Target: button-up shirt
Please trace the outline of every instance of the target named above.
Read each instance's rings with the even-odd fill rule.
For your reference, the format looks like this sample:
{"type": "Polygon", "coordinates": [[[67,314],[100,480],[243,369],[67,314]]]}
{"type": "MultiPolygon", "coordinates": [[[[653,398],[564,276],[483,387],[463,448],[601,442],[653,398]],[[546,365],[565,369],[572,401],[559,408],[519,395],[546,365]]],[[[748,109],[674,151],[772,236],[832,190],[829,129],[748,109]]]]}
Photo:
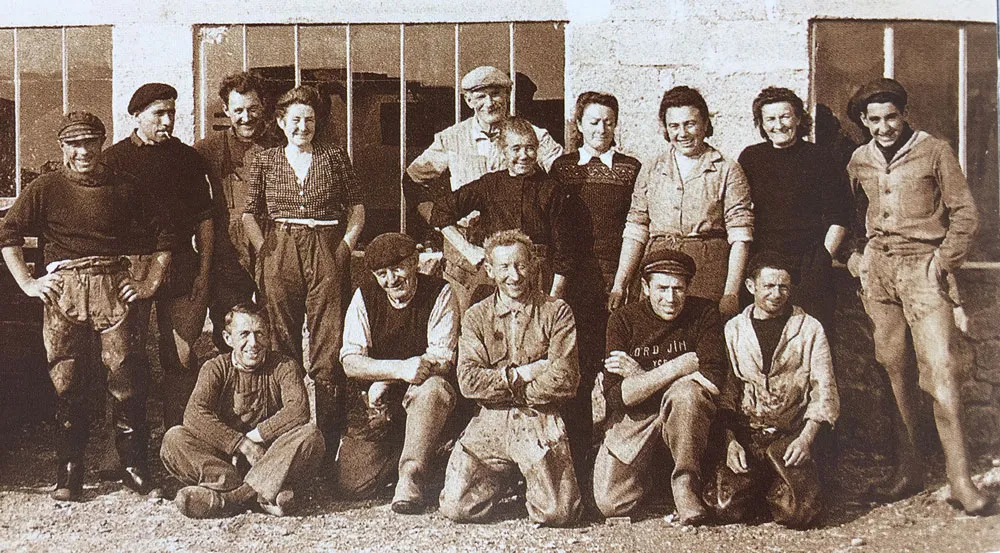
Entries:
{"type": "Polygon", "coordinates": [[[571,309],[565,302],[536,292],[524,303],[511,302],[496,291],[492,296],[472,306],[463,316],[457,373],[462,394],[484,405],[499,407],[525,406],[543,407],[570,399],[575,395],[579,379],[575,323],[571,309]],[[544,369],[537,371],[534,381],[525,383],[516,372],[515,368],[544,359],[544,369]]]}
{"type": "MultiPolygon", "coordinates": [[[[484,130],[474,116],[435,134],[433,143],[410,164],[406,171],[409,177],[416,183],[421,184],[441,176],[446,170],[450,173],[451,190],[454,191],[488,173],[506,168],[497,140],[497,136],[484,130]]],[[[538,165],[547,172],[554,161],[563,153],[563,149],[551,136],[547,130],[533,126],[538,142],[538,165]]]]}
{"type": "Polygon", "coordinates": [[[848,166],[848,173],[856,193],[862,188],[869,201],[866,219],[866,237],[904,238],[914,245],[926,245],[928,252],[937,249],[937,259],[943,269],[951,271],[961,266],[971,247],[978,223],[978,214],[965,177],[955,155],[946,141],[934,137],[923,131],[916,131],[888,163],[874,140],[856,150],[848,166]]]}
{"type": "Polygon", "coordinates": [[[645,244],[651,236],[727,237],[730,243],[752,240],[753,220],[752,203],[746,178],[739,164],[728,159],[708,144],[688,175],[682,175],[675,159],[675,149],[672,145],[652,163],[644,166],[637,181],[623,236],[645,244]]]}
{"type": "Polygon", "coordinates": [[[751,319],[754,306],[750,305],[741,313],[728,322],[725,327],[726,344],[732,368],[723,396],[724,406],[749,418],[749,424],[755,428],[773,427],[783,430],[794,430],[806,419],[833,425],[839,414],[839,396],[833,373],[830,349],[821,324],[798,307],[794,307],[774,351],[770,369],[765,375],[760,344],[751,319]]]}
{"type": "Polygon", "coordinates": [[[300,182],[287,158],[283,147],[268,148],[259,153],[254,159],[249,171],[249,189],[245,213],[261,216],[265,215],[273,219],[313,219],[323,221],[342,220],[347,206],[363,204],[363,191],[348,157],[342,149],[334,145],[321,144],[314,146],[312,162],[305,178],[300,182]]]}

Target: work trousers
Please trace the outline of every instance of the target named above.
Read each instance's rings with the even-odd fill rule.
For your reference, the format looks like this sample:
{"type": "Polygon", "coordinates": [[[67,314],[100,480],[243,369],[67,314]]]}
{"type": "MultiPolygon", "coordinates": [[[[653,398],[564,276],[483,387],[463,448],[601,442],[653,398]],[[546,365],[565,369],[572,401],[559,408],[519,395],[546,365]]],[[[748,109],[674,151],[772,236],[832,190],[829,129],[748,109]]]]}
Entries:
{"type": "Polygon", "coordinates": [[[581,510],[581,499],[564,425],[558,414],[544,412],[528,407],[494,408],[483,407],[473,419],[451,454],[446,471],[444,488],[440,497],[440,512],[448,518],[460,522],[484,522],[491,518],[499,501],[522,474],[526,485],[525,496],[529,518],[536,523],[551,526],[566,526],[578,520],[581,510]]]}
{"type": "Polygon", "coordinates": [[[176,426],[169,429],[163,438],[161,448],[161,460],[170,474],[186,485],[199,485],[221,492],[232,490],[245,483],[252,487],[265,502],[273,503],[279,492],[306,480],[318,469],[325,452],[325,446],[322,434],[315,425],[306,424],[284,433],[267,446],[266,453],[245,475],[241,474],[231,456],[221,451],[198,437],[186,427],[176,426]]]}
{"type": "Polygon", "coordinates": [[[815,462],[811,459],[798,466],[786,467],[783,458],[788,445],[800,435],[798,431],[782,431],[771,428],[765,429],[747,429],[737,432],[737,439],[745,449],[749,471],[745,473],[735,473],[726,466],[725,455],[716,468],[713,480],[706,483],[703,496],[720,520],[731,522],[743,521],[764,508],[769,509],[774,521],[785,526],[799,528],[807,526],[815,520],[821,510],[820,485],[815,462]]]}
{"type": "Polygon", "coordinates": [[[442,437],[449,417],[455,406],[456,394],[452,385],[440,376],[432,376],[418,385],[409,385],[402,399],[401,406],[404,415],[386,419],[382,415],[394,412],[383,407],[368,408],[365,419],[378,419],[377,424],[392,427],[374,437],[367,430],[355,432],[352,423],[342,438],[337,462],[338,485],[343,494],[357,498],[369,498],[398,478],[393,499],[422,503],[430,476],[427,472],[437,465],[435,459],[442,445],[442,437]]]}
{"type": "Polygon", "coordinates": [[[343,225],[313,227],[275,222],[267,234],[261,252],[261,275],[258,285],[265,299],[271,327],[272,345],[276,350],[302,362],[315,385],[316,422],[328,443],[338,444],[342,427],[345,378],[339,359],[345,313],[350,297],[350,249],[343,240],[344,230],[343,225]],[[308,360],[303,360],[303,341],[302,328],[305,320],[308,328],[308,360]]]}
{"type": "Polygon", "coordinates": [[[688,474],[696,482],[700,481],[702,460],[705,452],[716,407],[705,388],[693,380],[681,380],[672,384],[663,395],[659,415],[655,424],[658,431],[646,436],[636,433],[628,447],[638,448],[638,453],[630,463],[622,462],[609,447],[608,440],[618,440],[615,428],[611,427],[595,457],[593,480],[594,499],[597,507],[605,517],[628,515],[643,500],[650,488],[653,474],[667,467],[662,456],[665,443],[674,462],[672,480],[688,474]]]}
{"type": "Polygon", "coordinates": [[[209,316],[213,325],[213,343],[220,352],[228,352],[231,348],[223,341],[224,320],[226,315],[233,306],[251,301],[256,290],[254,279],[255,258],[246,235],[242,219],[242,205],[239,210],[230,211],[228,219],[216,219],[215,246],[213,250],[212,269],[211,296],[209,306],[209,316]]]}
{"type": "Polygon", "coordinates": [[[70,461],[82,465],[88,436],[88,427],[85,366],[92,338],[96,334],[100,340],[101,359],[107,369],[107,389],[110,397],[117,452],[125,466],[146,467],[146,449],[149,435],[146,418],[146,399],[148,392],[149,372],[143,349],[144,316],[148,318],[148,301],[138,301],[128,305],[119,298],[119,284],[128,277],[127,262],[115,258],[92,257],[70,261],[54,272],[62,279],[62,291],[56,304],[45,306],[43,324],[43,339],[47,354],[50,377],[58,397],[56,414],[60,434],[57,441],[57,455],[60,465],[70,461]]]}

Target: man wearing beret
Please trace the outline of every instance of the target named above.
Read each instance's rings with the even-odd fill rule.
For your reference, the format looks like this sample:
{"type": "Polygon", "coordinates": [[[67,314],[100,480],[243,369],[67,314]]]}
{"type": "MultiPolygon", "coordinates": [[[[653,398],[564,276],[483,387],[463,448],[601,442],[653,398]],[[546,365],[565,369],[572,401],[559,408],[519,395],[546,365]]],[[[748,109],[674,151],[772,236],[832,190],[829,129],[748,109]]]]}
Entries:
{"type": "Polygon", "coordinates": [[[855,151],[847,168],[854,191],[868,196],[864,253],[854,252],[847,264],[853,275],[860,277],[865,307],[873,323],[876,358],[887,369],[903,428],[896,431],[898,466],[893,479],[878,492],[890,500],[900,498],[923,490],[923,470],[916,448],[918,386],[934,399],[934,416],[944,451],[952,502],[969,514],[983,514],[993,502],[972,483],[962,421],[960,343],[953,310],[958,305],[954,274],[968,255],[978,223],[977,212],[964,175],[948,142],[911,128],[907,122],[907,92],[896,80],[880,78],[866,84],[851,98],[852,119],[859,120],[872,136],[872,140],[855,151]],[[914,380],[908,359],[915,353],[918,377],[914,380]]]}
{"type": "Polygon", "coordinates": [[[64,116],[58,136],[63,156],[61,169],[41,176],[23,191],[0,223],[0,245],[4,261],[23,292],[44,302],[43,337],[49,363],[49,374],[57,394],[57,486],[51,497],[58,500],[77,500],[81,496],[88,431],[85,366],[91,342],[96,338],[100,345],[100,358],[108,370],[107,385],[113,412],[116,448],[128,476],[124,483],[145,492],[147,442],[146,399],[149,383],[148,365],[144,361],[145,324],[141,318],[149,313],[146,299],[154,294],[164,277],[174,239],[166,214],[148,189],[102,163],[102,148],[106,134],[104,124],[93,114],[76,111],[64,116]],[[39,237],[44,241],[45,275],[35,279],[25,262],[22,249],[27,235],[39,237]],[[133,278],[126,255],[150,254],[151,261],[143,279],[133,278]]]}
{"type": "Polygon", "coordinates": [[[132,175],[142,187],[146,187],[165,204],[178,236],[167,278],[155,297],[159,338],[159,357],[164,373],[163,411],[165,429],[181,423],[183,410],[197,377],[197,360],[193,346],[203,328],[209,293],[209,279],[213,246],[212,204],[205,162],[197,152],[173,136],[176,90],[168,84],[150,83],[137,88],[128,105],[129,113],[135,118],[136,128],[132,134],[109,148],[106,154],[106,162],[117,171],[132,175]],[[192,244],[192,236],[197,241],[197,251],[192,244]]]}
{"type": "Polygon", "coordinates": [[[342,439],[337,463],[339,488],[350,497],[371,497],[398,477],[391,506],[393,511],[403,514],[421,513],[427,502],[426,494],[435,457],[441,447],[444,429],[455,404],[453,368],[458,339],[459,311],[450,286],[443,280],[418,273],[418,253],[415,241],[404,233],[386,233],[375,238],[365,250],[365,263],[372,277],[364,278],[347,309],[341,358],[348,381],[348,427],[342,439]]]}
{"type": "Polygon", "coordinates": [[[293,485],[304,481],[318,468],[325,453],[324,438],[317,426],[311,423],[308,397],[303,380],[305,372],[295,360],[270,350],[270,332],[265,308],[253,304],[238,304],[225,317],[224,337],[231,350],[207,361],[200,371],[197,384],[186,407],[183,425],[170,428],[164,435],[160,455],[166,469],[187,486],[178,491],[175,502],[181,514],[193,518],[209,518],[232,515],[255,503],[266,513],[279,516],[288,515],[294,495],[293,485]]]}
{"type": "Polygon", "coordinates": [[[497,232],[485,241],[486,270],[498,290],[465,312],[462,323],[457,374],[462,395],[477,402],[480,407],[452,451],[445,474],[445,484],[440,497],[440,513],[457,522],[484,522],[494,515],[504,493],[523,477],[528,515],[531,522],[551,526],[572,525],[580,516],[581,498],[565,428],[560,412],[563,403],[575,395],[579,381],[575,322],[570,307],[562,300],[547,296],[537,288],[534,274],[537,264],[531,239],[517,228],[497,232]]]}
{"type": "Polygon", "coordinates": [[[209,314],[213,324],[213,339],[218,350],[225,351],[229,348],[222,339],[225,316],[234,305],[250,301],[256,289],[254,279],[255,259],[242,222],[242,213],[247,200],[249,167],[254,155],[269,145],[266,141],[265,109],[263,102],[263,86],[259,78],[247,71],[226,76],[220,83],[218,93],[231,124],[229,128],[214,132],[193,146],[205,159],[212,188],[212,199],[215,206],[213,227],[214,238],[209,314]]]}
{"type": "Polygon", "coordinates": [[[726,356],[718,305],[709,300],[687,295],[688,284],[695,272],[695,261],[685,253],[664,248],[653,248],[642,259],[644,299],[619,309],[610,316],[607,333],[607,352],[603,385],[607,408],[605,439],[596,456],[593,476],[594,498],[598,509],[607,517],[629,515],[651,489],[652,477],[666,468],[668,454],[674,461],[671,483],[674,503],[682,524],[695,525],[704,522],[708,513],[701,499],[701,465],[716,407],[714,401],[725,380],[726,356]]]}

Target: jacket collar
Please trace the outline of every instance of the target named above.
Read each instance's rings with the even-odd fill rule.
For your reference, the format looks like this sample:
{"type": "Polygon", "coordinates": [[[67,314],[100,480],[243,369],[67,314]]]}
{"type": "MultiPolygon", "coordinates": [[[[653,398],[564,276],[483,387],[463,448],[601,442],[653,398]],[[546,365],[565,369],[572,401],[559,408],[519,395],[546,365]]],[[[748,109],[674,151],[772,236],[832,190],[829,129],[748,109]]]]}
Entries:
{"type": "MultiPolygon", "coordinates": [[[[741,349],[744,354],[749,355],[753,362],[753,370],[749,373],[750,368],[734,363],[734,368],[749,380],[759,384],[766,382],[767,376],[762,373],[763,359],[760,345],[753,327],[752,321],[753,303],[735,317],[734,322],[737,329],[737,342],[744,342],[744,344],[736,343],[735,347],[741,349]]],[[[791,315],[783,330],[772,359],[772,368],[774,360],[778,358],[788,343],[794,339],[800,334],[806,315],[802,308],[793,305],[791,315]]]]}
{"type": "MultiPolygon", "coordinates": [[[[697,175],[709,172],[714,172],[719,170],[718,166],[724,159],[722,153],[706,142],[705,149],[699,157],[695,166],[690,175],[697,175]]],[[[676,147],[671,144],[667,151],[667,159],[665,164],[661,168],[662,174],[667,175],[674,173],[679,174],[680,172],[675,160],[677,154],[676,147]]]]}

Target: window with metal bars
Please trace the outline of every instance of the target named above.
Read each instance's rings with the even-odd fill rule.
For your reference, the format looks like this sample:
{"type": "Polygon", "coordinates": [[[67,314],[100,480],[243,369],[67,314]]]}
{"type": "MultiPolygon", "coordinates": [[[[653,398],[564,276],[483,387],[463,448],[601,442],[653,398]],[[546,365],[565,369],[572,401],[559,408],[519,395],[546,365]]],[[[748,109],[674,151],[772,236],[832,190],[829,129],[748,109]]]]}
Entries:
{"type": "Polygon", "coordinates": [[[98,115],[107,127],[109,140],[113,135],[112,98],[112,31],[110,26],[0,28],[0,208],[6,207],[33,178],[62,158],[56,138],[62,114],[71,110],[86,110],[98,115]]]}
{"type": "Polygon", "coordinates": [[[564,131],[564,24],[560,22],[495,22],[477,23],[306,25],[199,25],[195,30],[196,136],[202,137],[229,124],[217,93],[218,84],[225,75],[247,69],[265,78],[267,102],[273,102],[281,93],[300,83],[317,86],[330,106],[326,124],[317,131],[318,138],[335,141],[346,148],[368,193],[365,235],[373,236],[381,232],[405,228],[407,209],[399,187],[404,168],[431,143],[435,133],[471,115],[457,85],[466,72],[480,65],[493,65],[515,76],[512,109],[549,131],[562,144],[564,131]]]}

